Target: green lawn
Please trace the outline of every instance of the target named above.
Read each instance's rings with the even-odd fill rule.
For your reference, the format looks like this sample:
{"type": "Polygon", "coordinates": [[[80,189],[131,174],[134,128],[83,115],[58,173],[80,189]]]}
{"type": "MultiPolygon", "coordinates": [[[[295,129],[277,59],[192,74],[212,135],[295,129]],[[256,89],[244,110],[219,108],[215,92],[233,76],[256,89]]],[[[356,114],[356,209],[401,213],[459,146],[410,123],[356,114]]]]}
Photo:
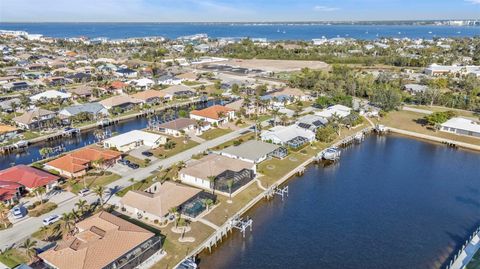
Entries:
{"type": "Polygon", "coordinates": [[[184,144],[184,139],[181,137],[169,137],[169,141],[170,140],[175,142],[175,147],[172,149],[165,150],[163,146],[152,150],[151,151],[154,155],[155,156],[159,158],[167,158],[194,147],[200,144],[192,140],[188,140],[188,142],[184,144]]]}
{"type": "Polygon", "coordinates": [[[212,149],[216,150],[220,150],[230,146],[234,144],[235,141],[245,142],[249,140],[251,140],[255,138],[255,133],[251,132],[248,133],[237,138],[232,140],[230,140],[217,146],[212,149]]]}
{"type": "Polygon", "coordinates": [[[86,186],[87,188],[92,189],[95,187],[100,185],[103,186],[107,185],[121,178],[121,176],[117,174],[109,172],[106,172],[106,174],[102,176],[85,176],[85,178],[79,179],[77,183],[72,186],[72,191],[73,193],[77,193],[86,186]]]}
{"type": "Polygon", "coordinates": [[[57,208],[57,204],[56,204],[52,202],[47,202],[45,203],[37,206],[33,209],[29,209],[28,211],[28,215],[32,217],[37,217],[41,215],[45,214],[57,208]]]}
{"type": "Polygon", "coordinates": [[[128,160],[132,163],[138,164],[141,168],[144,168],[148,166],[150,164],[148,163],[143,160],[133,156],[129,155],[127,155],[127,156],[123,158],[128,160]]]}
{"type": "Polygon", "coordinates": [[[203,133],[200,137],[203,139],[207,140],[211,140],[229,133],[233,131],[231,129],[227,129],[215,128],[213,129],[211,129],[203,133]]]}
{"type": "Polygon", "coordinates": [[[181,83],[187,86],[194,86],[202,84],[204,84],[204,83],[196,81],[184,81],[181,83]]]}
{"type": "Polygon", "coordinates": [[[121,190],[114,194],[120,197],[123,197],[128,191],[133,190],[143,190],[150,186],[153,182],[153,178],[156,176],[151,176],[147,178],[140,181],[138,181],[134,183],[128,187],[121,190]]]}
{"type": "Polygon", "coordinates": [[[11,268],[13,268],[23,263],[27,263],[28,262],[28,258],[25,254],[25,253],[20,250],[16,249],[11,249],[9,250],[8,250],[2,254],[0,254],[0,262],[11,268]]]}

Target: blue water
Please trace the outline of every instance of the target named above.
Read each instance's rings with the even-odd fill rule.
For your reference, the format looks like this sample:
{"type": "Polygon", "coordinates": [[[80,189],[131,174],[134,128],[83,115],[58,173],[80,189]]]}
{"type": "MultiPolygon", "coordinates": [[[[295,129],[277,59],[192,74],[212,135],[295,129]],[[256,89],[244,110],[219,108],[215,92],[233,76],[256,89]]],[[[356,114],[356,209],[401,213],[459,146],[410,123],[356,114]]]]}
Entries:
{"type": "Polygon", "coordinates": [[[238,231],[210,254],[201,254],[200,269],[221,269],[225,268],[248,269],[252,268],[265,269],[296,269],[300,268],[345,269],[367,268],[371,269],[402,268],[408,269],[443,268],[453,253],[458,250],[480,222],[480,154],[396,136],[379,137],[371,136],[363,144],[344,150],[339,164],[327,167],[310,165],[304,176],[289,181],[289,196],[283,203],[279,197],[272,201],[263,203],[246,213],[254,220],[252,233],[248,232],[244,240],[238,231]]]}
{"type": "Polygon", "coordinates": [[[480,26],[417,26],[395,25],[333,25],[311,24],[258,24],[198,23],[0,23],[0,29],[9,30],[22,30],[31,33],[60,38],[85,36],[90,38],[99,37],[105,37],[113,39],[134,37],[161,36],[172,39],[181,36],[203,33],[215,38],[224,37],[239,37],[266,38],[270,40],[309,40],[323,36],[330,38],[339,36],[360,39],[375,39],[379,37],[399,37],[418,38],[449,37],[467,37],[480,36],[480,26]]]}

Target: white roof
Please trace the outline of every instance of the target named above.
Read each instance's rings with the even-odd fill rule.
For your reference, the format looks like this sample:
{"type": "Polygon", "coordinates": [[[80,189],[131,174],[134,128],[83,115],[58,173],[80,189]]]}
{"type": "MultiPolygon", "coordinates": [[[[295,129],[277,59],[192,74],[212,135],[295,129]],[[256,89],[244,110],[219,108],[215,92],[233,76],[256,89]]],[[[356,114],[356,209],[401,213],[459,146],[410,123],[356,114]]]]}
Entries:
{"type": "Polygon", "coordinates": [[[66,99],[71,97],[71,93],[66,93],[54,90],[49,90],[32,96],[29,98],[33,101],[37,101],[43,98],[50,99],[51,99],[59,97],[59,98],[66,99]]]}
{"type": "Polygon", "coordinates": [[[301,128],[296,125],[292,125],[288,126],[276,126],[270,129],[271,130],[264,131],[260,134],[263,140],[267,140],[271,139],[272,136],[276,138],[284,143],[299,136],[306,138],[311,141],[315,138],[315,133],[309,130],[302,128],[301,128]]]}
{"type": "Polygon", "coordinates": [[[440,125],[443,127],[453,128],[472,132],[479,133],[480,133],[480,124],[476,122],[469,119],[459,117],[455,117],[440,125]]]}
{"type": "Polygon", "coordinates": [[[164,136],[156,134],[151,133],[138,130],[134,130],[129,132],[115,136],[105,140],[104,143],[108,143],[110,145],[114,145],[118,147],[119,147],[130,144],[137,141],[143,141],[143,144],[147,146],[154,146],[159,144],[155,143],[164,136]]]}
{"type": "Polygon", "coordinates": [[[331,106],[321,111],[315,113],[315,115],[317,115],[321,117],[328,118],[332,117],[335,114],[342,118],[348,116],[351,112],[351,108],[341,105],[333,105],[335,106],[331,106]]]}
{"type": "Polygon", "coordinates": [[[140,78],[142,79],[132,80],[128,83],[132,83],[138,86],[143,87],[149,86],[154,84],[154,81],[150,79],[146,78],[140,78]]]}

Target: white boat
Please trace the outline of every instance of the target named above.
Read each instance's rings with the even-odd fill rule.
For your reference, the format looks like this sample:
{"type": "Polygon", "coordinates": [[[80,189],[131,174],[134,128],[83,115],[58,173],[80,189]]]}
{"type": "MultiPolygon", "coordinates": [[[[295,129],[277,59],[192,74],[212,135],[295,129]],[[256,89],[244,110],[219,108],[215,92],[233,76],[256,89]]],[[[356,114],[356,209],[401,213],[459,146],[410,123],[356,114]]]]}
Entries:
{"type": "Polygon", "coordinates": [[[323,159],[333,161],[338,160],[340,157],[341,153],[340,149],[336,148],[328,148],[323,152],[322,157],[323,159]]]}
{"type": "Polygon", "coordinates": [[[19,141],[14,144],[13,145],[17,148],[29,147],[28,146],[28,141],[22,140],[19,141]]]}
{"type": "Polygon", "coordinates": [[[357,133],[354,137],[355,141],[359,142],[363,141],[365,137],[363,132],[361,132],[357,133]]]}

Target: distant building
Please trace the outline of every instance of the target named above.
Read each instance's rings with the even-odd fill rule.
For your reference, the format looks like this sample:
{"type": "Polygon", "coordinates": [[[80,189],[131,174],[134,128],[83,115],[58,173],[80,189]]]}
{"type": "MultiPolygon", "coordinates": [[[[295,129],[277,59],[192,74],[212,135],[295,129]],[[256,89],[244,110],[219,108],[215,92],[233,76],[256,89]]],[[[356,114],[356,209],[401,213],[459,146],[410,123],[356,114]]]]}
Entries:
{"type": "Polygon", "coordinates": [[[347,116],[351,114],[352,109],[346,106],[340,105],[333,105],[321,111],[315,113],[315,115],[328,119],[335,115],[341,118],[347,117],[347,116]]]}
{"type": "Polygon", "coordinates": [[[109,115],[108,111],[104,106],[99,103],[84,103],[86,104],[75,105],[67,107],[59,111],[59,115],[68,118],[76,116],[80,114],[81,113],[86,113],[90,114],[95,118],[99,117],[108,116],[109,115]]]}
{"type": "Polygon", "coordinates": [[[404,90],[408,92],[413,95],[424,93],[428,90],[428,86],[424,85],[416,84],[408,84],[404,85],[404,90]]]}
{"type": "Polygon", "coordinates": [[[190,131],[194,131],[197,128],[201,129],[198,131],[204,131],[209,129],[210,127],[209,123],[207,126],[201,125],[202,126],[197,126],[197,121],[193,119],[185,118],[179,118],[158,125],[157,128],[158,131],[163,133],[177,137],[182,136],[182,134],[190,131]]]}
{"type": "Polygon", "coordinates": [[[167,141],[167,137],[165,136],[143,131],[138,130],[134,130],[129,132],[118,135],[107,139],[103,141],[103,146],[106,148],[114,148],[122,152],[127,152],[137,148],[143,146],[147,147],[151,149],[159,147],[160,145],[164,145],[167,141]]]}
{"type": "Polygon", "coordinates": [[[39,129],[43,128],[48,127],[53,120],[56,116],[56,112],[51,111],[40,108],[38,108],[25,112],[23,115],[15,117],[12,119],[20,128],[30,130],[35,129],[39,129]]]}
{"type": "Polygon", "coordinates": [[[31,96],[30,99],[31,101],[36,102],[43,100],[57,99],[61,99],[63,100],[71,98],[71,93],[67,93],[54,90],[50,90],[31,96]]]}
{"type": "Polygon", "coordinates": [[[208,122],[212,124],[221,124],[225,123],[229,120],[235,118],[235,111],[232,109],[219,105],[215,105],[201,110],[194,110],[190,112],[190,118],[197,120],[200,120],[208,122]]]}

